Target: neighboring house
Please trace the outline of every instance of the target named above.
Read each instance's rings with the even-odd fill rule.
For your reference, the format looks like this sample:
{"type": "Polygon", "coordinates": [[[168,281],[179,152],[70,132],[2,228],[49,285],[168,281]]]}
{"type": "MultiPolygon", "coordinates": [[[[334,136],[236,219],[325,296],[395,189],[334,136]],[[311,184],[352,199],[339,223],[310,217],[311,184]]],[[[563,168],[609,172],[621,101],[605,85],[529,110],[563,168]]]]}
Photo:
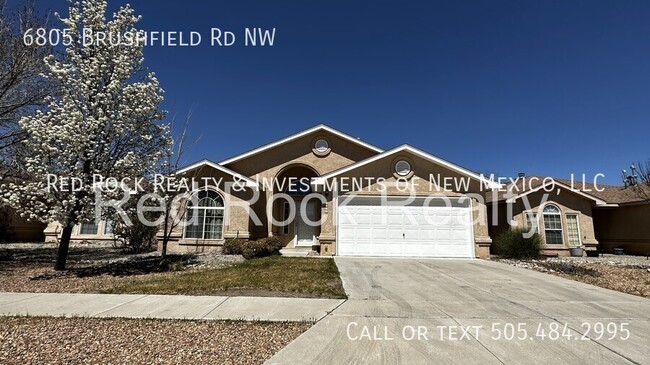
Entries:
{"type": "Polygon", "coordinates": [[[413,147],[405,145],[386,151],[324,125],[320,125],[218,163],[205,160],[182,169],[176,173],[199,180],[214,178],[219,184],[206,183],[197,192],[196,203],[188,208],[188,218],[199,217],[195,224],[177,228],[167,249],[178,252],[204,250],[208,247],[219,248],[227,238],[259,238],[276,235],[291,249],[316,250],[322,255],[463,257],[488,256],[491,242],[487,225],[486,207],[482,198],[484,186],[493,188],[499,185],[475,173],[413,147]],[[437,197],[431,197],[430,174],[464,179],[468,184],[455,190],[439,192],[437,197]],[[245,187],[234,192],[225,186],[236,181],[245,187]],[[403,208],[400,201],[409,199],[409,194],[415,197],[403,208]],[[292,207],[299,207],[303,213],[292,216],[292,207]],[[254,195],[260,195],[254,203],[249,203],[254,195]],[[468,193],[480,198],[468,198],[468,193]],[[314,225],[308,221],[321,221],[314,225]],[[338,189],[331,189],[336,182],[338,189]]]}
{"type": "MultiPolygon", "coordinates": [[[[599,248],[607,252],[612,252],[613,248],[622,247],[625,253],[650,256],[650,203],[647,199],[650,195],[650,189],[642,185],[633,187],[611,186],[603,186],[603,191],[595,191],[594,194],[610,203],[613,207],[594,210],[594,221],[596,237],[600,243],[599,248]],[[639,194],[638,189],[645,189],[645,194],[639,194]]],[[[588,188],[593,189],[593,185],[588,188]]]]}
{"type": "Polygon", "coordinates": [[[586,250],[598,250],[609,252],[615,247],[623,247],[626,253],[639,254],[650,254],[650,204],[642,199],[633,189],[619,186],[599,185],[563,179],[553,179],[541,176],[522,176],[501,191],[487,194],[486,201],[490,211],[490,234],[493,238],[513,226],[527,230],[531,229],[541,235],[545,244],[543,252],[568,256],[570,247],[582,247],[586,250]],[[508,209],[511,209],[512,222],[508,222],[508,209]]]}
{"type": "Polygon", "coordinates": [[[6,207],[0,207],[0,242],[43,242],[44,238],[43,231],[45,224],[37,221],[28,221],[27,219],[20,217],[13,209],[6,207]]]}

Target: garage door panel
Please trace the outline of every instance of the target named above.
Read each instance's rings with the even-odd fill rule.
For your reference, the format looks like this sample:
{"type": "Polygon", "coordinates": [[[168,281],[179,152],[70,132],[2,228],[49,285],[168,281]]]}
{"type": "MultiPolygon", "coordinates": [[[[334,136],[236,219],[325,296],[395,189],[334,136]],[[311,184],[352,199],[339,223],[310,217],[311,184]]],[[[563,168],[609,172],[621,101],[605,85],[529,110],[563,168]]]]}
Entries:
{"type": "Polygon", "coordinates": [[[338,207],[338,255],[373,256],[416,256],[439,257],[471,257],[473,253],[473,239],[471,227],[471,210],[468,204],[453,203],[451,206],[435,202],[428,206],[422,206],[422,199],[418,204],[412,203],[408,206],[378,206],[381,200],[365,197],[359,200],[355,199],[350,205],[338,207]]]}
{"type": "Polygon", "coordinates": [[[384,229],[383,237],[378,237],[378,239],[383,239],[381,238],[387,239],[393,241],[401,241],[403,238],[403,234],[400,230],[386,229],[385,231],[384,229]]]}
{"type": "Polygon", "coordinates": [[[398,212],[389,212],[387,215],[387,225],[390,226],[401,226],[403,220],[402,215],[398,212]]]}

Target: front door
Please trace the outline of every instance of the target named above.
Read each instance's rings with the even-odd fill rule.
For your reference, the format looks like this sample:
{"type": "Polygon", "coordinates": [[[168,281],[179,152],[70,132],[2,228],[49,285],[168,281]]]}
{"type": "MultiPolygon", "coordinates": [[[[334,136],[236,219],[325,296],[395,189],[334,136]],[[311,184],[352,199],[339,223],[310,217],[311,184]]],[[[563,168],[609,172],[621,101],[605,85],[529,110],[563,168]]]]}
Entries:
{"type": "Polygon", "coordinates": [[[316,235],[318,234],[318,201],[314,200],[309,200],[305,208],[306,212],[300,212],[300,206],[297,202],[297,207],[298,211],[296,217],[296,246],[310,246],[314,244],[316,235]]]}

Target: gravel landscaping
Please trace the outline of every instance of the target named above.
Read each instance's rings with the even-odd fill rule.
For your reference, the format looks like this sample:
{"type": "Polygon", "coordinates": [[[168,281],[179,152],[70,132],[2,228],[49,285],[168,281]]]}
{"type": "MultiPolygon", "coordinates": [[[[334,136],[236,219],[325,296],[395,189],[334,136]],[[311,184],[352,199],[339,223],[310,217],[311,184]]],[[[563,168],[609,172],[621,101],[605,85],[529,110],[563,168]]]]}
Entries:
{"type": "Polygon", "coordinates": [[[175,275],[182,270],[199,270],[207,267],[214,268],[225,268],[244,261],[243,257],[208,254],[182,255],[170,256],[171,264],[167,267],[161,267],[159,252],[125,255],[107,243],[76,244],[70,247],[67,271],[57,271],[53,269],[57,248],[56,244],[38,243],[20,243],[18,244],[0,244],[0,291],[13,292],[53,292],[76,293],[98,293],[129,282],[138,277],[167,277],[175,275]]]}
{"type": "Polygon", "coordinates": [[[497,259],[497,261],[515,266],[547,273],[569,279],[609,289],[643,297],[650,298],[650,260],[642,256],[604,255],[598,257],[562,257],[539,260],[525,260],[497,259]]]}
{"type": "Polygon", "coordinates": [[[0,364],[94,364],[98,363],[111,364],[261,364],[310,327],[311,323],[300,322],[282,323],[272,322],[154,320],[25,317],[0,317],[0,364]]]}

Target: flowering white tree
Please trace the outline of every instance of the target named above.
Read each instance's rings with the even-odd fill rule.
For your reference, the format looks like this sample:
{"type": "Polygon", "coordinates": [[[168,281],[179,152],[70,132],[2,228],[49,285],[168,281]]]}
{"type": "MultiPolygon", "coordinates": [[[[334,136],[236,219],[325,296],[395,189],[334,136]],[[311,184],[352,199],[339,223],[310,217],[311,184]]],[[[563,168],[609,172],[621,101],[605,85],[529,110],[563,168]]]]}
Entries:
{"type": "Polygon", "coordinates": [[[116,37],[127,35],[135,39],[143,34],[134,27],[140,18],[129,5],[121,7],[108,21],[106,15],[107,3],[101,0],[70,1],[68,18],[57,17],[63,22],[66,36],[72,43],[67,45],[62,61],[47,56],[45,78],[56,80],[61,86],[60,96],[49,98],[46,110],[23,118],[18,122],[28,136],[25,143],[30,151],[25,163],[30,180],[24,183],[9,183],[2,186],[4,199],[25,217],[49,222],[58,221],[63,227],[55,268],[62,271],[65,267],[72,229],[77,224],[95,219],[93,176],[97,174],[118,179],[142,176],[155,172],[164,156],[168,155],[171,143],[168,126],[160,122],[166,113],[160,108],[163,91],[153,73],[148,73],[143,65],[143,44],[83,42],[83,29],[116,37]],[[48,189],[48,174],[63,178],[76,178],[80,183],[80,189],[48,189]]]}

